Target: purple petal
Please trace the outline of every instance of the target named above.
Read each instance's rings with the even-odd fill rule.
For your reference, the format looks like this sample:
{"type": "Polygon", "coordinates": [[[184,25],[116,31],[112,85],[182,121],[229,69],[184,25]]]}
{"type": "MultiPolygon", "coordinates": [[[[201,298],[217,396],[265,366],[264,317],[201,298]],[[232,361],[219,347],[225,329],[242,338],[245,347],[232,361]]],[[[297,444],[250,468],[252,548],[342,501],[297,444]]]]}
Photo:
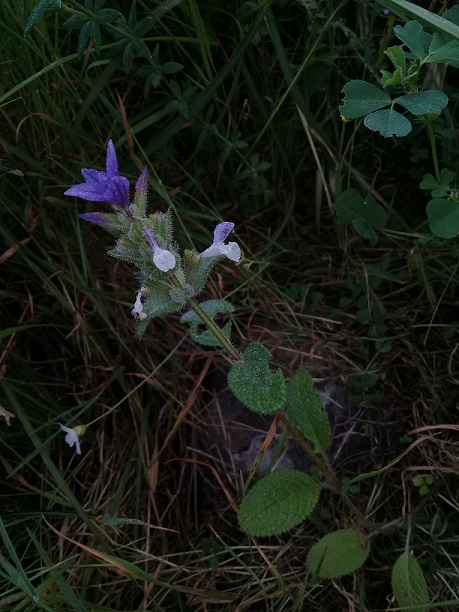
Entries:
{"type": "Polygon", "coordinates": [[[88,213],[80,214],[77,216],[89,222],[106,227],[107,226],[112,225],[112,223],[108,217],[102,213],[98,212],[90,212],[88,213]]]}
{"type": "Polygon", "coordinates": [[[227,237],[234,227],[234,223],[230,222],[222,222],[215,227],[214,234],[214,244],[218,245],[223,243],[227,237]]]}
{"type": "Polygon", "coordinates": [[[82,169],[81,172],[85,180],[88,184],[101,185],[107,184],[109,180],[106,172],[98,171],[94,169],[82,169]]]}
{"type": "Polygon", "coordinates": [[[119,175],[118,169],[118,165],[115,148],[112,140],[110,139],[107,146],[106,167],[107,173],[110,179],[119,175]]]}
{"type": "Polygon", "coordinates": [[[106,188],[97,187],[91,184],[83,183],[74,186],[65,191],[64,195],[79,197],[88,201],[93,201],[102,202],[107,201],[104,195],[106,188]]]}
{"type": "Polygon", "coordinates": [[[145,166],[142,172],[137,181],[135,189],[135,193],[136,197],[141,197],[146,194],[147,189],[148,173],[148,168],[149,167],[145,166]]]}
{"type": "Polygon", "coordinates": [[[144,228],[143,231],[144,234],[147,238],[153,251],[156,252],[156,251],[159,247],[157,243],[153,237],[151,232],[149,228],[144,228]]]}
{"type": "Polygon", "coordinates": [[[125,210],[129,207],[129,191],[130,187],[129,180],[125,177],[121,176],[117,176],[112,179],[104,194],[104,201],[108,202],[125,210]]]}

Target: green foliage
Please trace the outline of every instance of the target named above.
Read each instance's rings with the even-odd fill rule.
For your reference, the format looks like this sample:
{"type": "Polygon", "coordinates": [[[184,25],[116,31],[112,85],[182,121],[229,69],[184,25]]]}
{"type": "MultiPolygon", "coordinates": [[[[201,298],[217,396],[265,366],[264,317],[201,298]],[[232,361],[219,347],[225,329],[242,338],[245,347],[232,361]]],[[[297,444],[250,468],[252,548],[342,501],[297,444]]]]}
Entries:
{"type": "Polygon", "coordinates": [[[370,130],[379,132],[384,137],[398,136],[400,137],[405,136],[412,130],[412,126],[409,120],[397,111],[391,109],[374,112],[364,118],[364,125],[370,130]]]}
{"type": "Polygon", "coordinates": [[[438,181],[431,173],[425,174],[422,181],[419,186],[422,189],[431,191],[431,195],[435,198],[441,198],[448,194],[452,181],[454,181],[456,176],[455,173],[450,170],[443,168],[440,172],[440,177],[438,181]]]}
{"type": "Polygon", "coordinates": [[[258,482],[247,494],[242,501],[238,517],[241,529],[253,536],[268,536],[279,535],[295,527],[308,517],[318,502],[321,487],[311,478],[298,470],[284,470],[269,475],[258,482]]]}
{"type": "MultiPolygon", "coordinates": [[[[160,288],[156,286],[150,290],[153,290],[153,295],[147,296],[144,302],[143,309],[147,317],[145,320],[136,319],[134,324],[136,335],[139,339],[142,338],[149,324],[153,318],[175,312],[179,310],[183,304],[178,303],[170,294],[170,290],[166,287],[160,288]]],[[[149,282],[147,284],[151,286],[149,282]]]]}
{"type": "Polygon", "coordinates": [[[416,21],[411,21],[402,26],[398,25],[394,27],[394,34],[404,43],[417,59],[422,60],[428,55],[430,45],[432,41],[432,35],[425,32],[421,24],[416,21]]]}
{"type": "MultiPolygon", "coordinates": [[[[202,318],[194,310],[190,310],[181,316],[180,322],[190,324],[190,335],[194,341],[207,346],[222,347],[220,339],[215,336],[211,329],[199,332],[198,327],[203,324],[202,318]]],[[[233,312],[234,308],[232,304],[224,299],[219,300],[208,300],[199,304],[199,306],[208,318],[213,321],[215,316],[220,314],[233,312]]],[[[231,331],[231,320],[229,320],[221,330],[222,335],[229,340],[231,331]]]]}
{"type": "Polygon", "coordinates": [[[430,200],[427,206],[427,214],[431,231],[438,237],[450,239],[459,236],[459,202],[454,200],[450,200],[442,198],[435,198],[430,200]]]}
{"type": "Polygon", "coordinates": [[[417,475],[412,478],[413,486],[417,487],[420,495],[425,495],[429,493],[431,485],[434,483],[434,476],[431,474],[424,475],[417,475]]]}
{"type": "Polygon", "coordinates": [[[61,0],[38,0],[37,4],[32,11],[28,19],[24,28],[24,36],[30,33],[30,32],[43,15],[46,9],[61,9],[61,0]]]}
{"type": "Polygon", "coordinates": [[[228,375],[228,386],[240,402],[253,411],[263,414],[273,414],[283,409],[285,405],[286,397],[285,384],[282,372],[278,370],[275,374],[271,374],[268,368],[268,363],[271,357],[270,353],[262,344],[253,342],[245,349],[242,360],[232,367],[228,375]]]}
{"type": "Polygon", "coordinates": [[[327,415],[324,409],[321,397],[316,389],[311,375],[305,370],[298,370],[293,377],[288,381],[286,389],[287,414],[290,421],[295,425],[299,426],[304,436],[314,444],[315,452],[325,454],[330,440],[330,427],[327,415]]]}
{"type": "Polygon", "coordinates": [[[151,57],[149,48],[143,39],[153,26],[154,20],[150,17],[146,17],[140,20],[137,19],[137,11],[136,2],[133,2],[126,22],[123,16],[117,28],[113,28],[110,32],[116,41],[112,48],[107,52],[109,57],[121,56],[124,69],[129,73],[132,69],[133,63],[135,57],[141,57],[149,62],[151,57]]]}
{"type": "Polygon", "coordinates": [[[340,194],[334,203],[333,208],[337,214],[338,223],[342,225],[351,225],[359,235],[369,240],[372,244],[376,244],[378,240],[378,236],[375,230],[380,230],[384,229],[387,223],[387,214],[380,204],[378,204],[370,195],[364,199],[356,189],[351,188],[340,194]]]}
{"type": "Polygon", "coordinates": [[[390,104],[392,99],[383,91],[379,88],[363,80],[353,80],[346,84],[342,90],[345,94],[344,102],[340,107],[340,112],[346,119],[355,119],[369,114],[390,104]]]}
{"type": "Polygon", "coordinates": [[[342,529],[328,534],[319,540],[310,550],[308,554],[306,564],[308,571],[319,578],[335,579],[355,571],[361,567],[365,562],[370,552],[370,548],[368,538],[363,532],[353,529],[342,529]]]}
{"type": "Polygon", "coordinates": [[[105,0],[86,0],[82,14],[72,15],[64,24],[65,27],[80,31],[78,39],[77,52],[80,57],[85,53],[90,39],[92,40],[96,53],[100,52],[102,38],[100,27],[111,23],[120,17],[120,13],[114,9],[104,8],[105,0]]]}
{"type": "MultiPolygon", "coordinates": [[[[410,400],[393,409],[390,398],[407,382],[427,399],[428,417],[419,405],[419,423],[449,422],[442,406],[451,406],[448,382],[436,384],[447,369],[457,379],[454,359],[446,366],[457,330],[454,314],[456,241],[433,240],[419,216],[419,199],[412,192],[412,180],[421,180],[430,197],[454,201],[457,161],[454,72],[431,62],[456,58],[455,44],[419,29],[428,45],[415,56],[402,39],[416,45],[409,26],[399,43],[385,50],[394,22],[363,2],[357,10],[365,31],[359,32],[352,1],[242,2],[230,14],[220,3],[189,0],[107,1],[101,10],[117,10],[116,20],[91,25],[83,1],[67,0],[63,11],[51,13],[58,3],[47,2],[42,24],[25,39],[19,35],[33,5],[44,8],[45,1],[0,2],[4,65],[1,100],[5,126],[0,137],[3,155],[25,174],[1,164],[2,219],[5,341],[0,402],[16,415],[8,428],[0,414],[2,455],[14,487],[5,491],[5,522],[24,568],[6,554],[1,582],[0,606],[38,607],[42,601],[53,609],[94,609],[114,600],[124,610],[137,600],[146,608],[186,609],[192,600],[206,603],[206,593],[178,593],[172,586],[218,585],[217,608],[228,611],[262,598],[276,608],[291,608],[293,596],[306,608],[342,609],[341,590],[302,590],[304,538],[281,538],[282,557],[274,547],[264,549],[280,580],[263,580],[266,561],[241,544],[241,533],[227,528],[231,512],[206,488],[204,510],[188,469],[205,478],[209,467],[185,463],[195,455],[186,427],[199,434],[208,427],[200,411],[180,423],[190,375],[189,352],[177,351],[177,327],[165,329],[162,321],[142,344],[133,342],[129,313],[136,285],[125,264],[100,256],[100,235],[74,218],[86,205],[62,201],[62,187],[103,156],[102,147],[109,133],[123,152],[123,173],[132,178],[148,162],[153,204],[174,209],[177,239],[192,250],[178,253],[172,233],[162,236],[183,270],[178,287],[152,265],[147,242],[134,253],[145,260],[144,320],[134,322],[140,336],[153,316],[181,310],[194,292],[203,292],[215,259],[202,260],[197,253],[210,244],[212,218],[243,219],[249,256],[237,270],[222,270],[218,286],[239,299],[238,328],[262,304],[264,326],[301,352],[312,340],[327,373],[347,381],[358,422],[348,422],[356,441],[349,453],[359,452],[359,470],[387,465],[389,448],[377,446],[384,423],[395,429],[394,445],[413,443],[398,439],[409,417],[410,400]],[[342,124],[335,111],[343,76],[375,75],[382,66],[381,88],[375,79],[372,85],[390,101],[369,114],[394,110],[412,124],[409,166],[406,144],[342,124]],[[328,209],[312,208],[316,169],[332,196],[351,184],[375,197],[335,216],[367,240],[355,240],[347,229],[335,232],[328,209]],[[87,520],[99,531],[89,545],[95,554],[113,553],[99,566],[86,563],[75,543],[66,542],[64,556],[58,554],[59,542],[41,516],[59,529],[64,515],[66,533],[75,540],[82,527],[71,492],[76,485],[84,507],[97,509],[87,520]],[[66,418],[79,422],[91,422],[83,449],[84,471],[66,447],[55,482],[47,463],[64,445],[52,422],[66,418]],[[440,173],[426,165],[424,114],[435,115],[446,98],[432,87],[444,87],[451,101],[449,110],[434,121],[440,173]],[[138,550],[147,542],[154,550],[164,582],[142,592],[146,579],[122,560],[138,565],[138,550]],[[386,200],[383,223],[366,218],[368,207],[386,200]],[[161,468],[141,469],[159,441],[161,468]],[[87,20],[70,32],[61,25],[71,15],[87,20]],[[123,569],[123,581],[106,581],[110,566],[123,569]],[[235,580],[214,582],[219,563],[235,580]],[[262,215],[253,214],[261,200],[276,203],[262,215]],[[29,430],[19,420],[20,408],[32,417],[29,430]],[[9,387],[21,401],[18,410],[4,392],[9,387]],[[305,131],[313,136],[315,158],[305,144],[305,131]],[[104,496],[93,478],[95,467],[104,486],[104,496]],[[220,536],[208,543],[208,523],[220,536]],[[77,43],[85,24],[89,38],[77,43]],[[148,516],[160,516],[157,530],[148,516]],[[18,21],[6,16],[9,4],[18,21]],[[160,565],[173,554],[174,565],[160,565]],[[186,458],[177,472],[176,457],[186,458]],[[71,55],[77,46],[84,59],[71,55]],[[288,589],[278,588],[286,575],[288,589]],[[295,110],[305,117],[304,130],[295,110]]],[[[437,604],[448,597],[448,567],[454,522],[447,514],[448,451],[438,462],[438,487],[431,487],[424,476],[412,481],[414,496],[430,490],[434,517],[421,513],[422,530],[416,530],[415,550],[424,550],[432,567],[446,568],[443,582],[432,572],[437,604]]],[[[358,606],[376,610],[390,595],[390,586],[374,569],[391,563],[386,552],[400,547],[400,534],[392,528],[354,593],[351,577],[342,582],[358,606]]],[[[325,510],[301,527],[308,539],[332,506],[334,521],[349,525],[346,502],[330,489],[325,510]]],[[[367,517],[377,532],[397,518],[402,502],[394,486],[392,500],[367,517]]],[[[368,481],[343,480],[343,494],[372,495],[368,481]]],[[[236,494],[222,452],[217,468],[229,497],[236,494]]],[[[374,478],[375,487],[390,487],[399,477],[395,466],[374,478]]],[[[113,214],[106,217],[119,240],[127,226],[113,214]]],[[[293,447],[285,430],[275,435],[277,449],[293,447]]],[[[147,194],[136,203],[140,216],[147,216],[147,194]]],[[[327,478],[315,466],[314,479],[327,478]]],[[[135,226],[130,237],[142,241],[135,226]]],[[[349,477],[357,467],[345,463],[349,477]]],[[[339,461],[348,458],[345,444],[339,461]]]]}
{"type": "Polygon", "coordinates": [[[418,84],[421,66],[426,63],[445,63],[456,60],[456,50],[459,58],[459,43],[454,40],[442,45],[443,37],[439,34],[431,35],[425,32],[420,24],[413,21],[403,27],[395,26],[394,32],[410,50],[418,60],[407,63],[407,55],[401,46],[390,47],[385,52],[395,67],[395,71],[391,73],[382,69],[382,83],[384,87],[401,87],[408,88],[409,92],[392,99],[388,94],[371,84],[361,80],[355,80],[347,83],[342,90],[346,96],[339,110],[343,116],[349,119],[365,116],[364,123],[368,129],[379,132],[383,137],[406,136],[412,129],[411,121],[393,108],[393,104],[398,104],[416,116],[438,116],[448,103],[448,97],[443,92],[435,90],[418,91],[418,84]],[[390,109],[380,110],[390,105],[390,109]]]}
{"type": "Polygon", "coordinates": [[[177,62],[169,61],[161,63],[159,56],[159,45],[156,45],[149,59],[149,64],[142,66],[139,70],[139,74],[145,78],[145,83],[144,92],[146,96],[149,93],[151,89],[156,89],[161,83],[164,77],[170,75],[175,74],[183,69],[183,65],[177,62]]]}
{"type": "Polygon", "coordinates": [[[434,90],[428,90],[404,95],[399,97],[394,101],[408,110],[414,115],[421,116],[429,114],[432,115],[439,115],[448,103],[448,99],[447,95],[440,91],[434,90]]]}
{"type": "Polygon", "coordinates": [[[411,555],[409,551],[404,551],[397,560],[393,567],[392,574],[392,588],[399,607],[408,607],[415,612],[428,612],[431,607],[424,575],[422,570],[417,560],[411,555]]]}

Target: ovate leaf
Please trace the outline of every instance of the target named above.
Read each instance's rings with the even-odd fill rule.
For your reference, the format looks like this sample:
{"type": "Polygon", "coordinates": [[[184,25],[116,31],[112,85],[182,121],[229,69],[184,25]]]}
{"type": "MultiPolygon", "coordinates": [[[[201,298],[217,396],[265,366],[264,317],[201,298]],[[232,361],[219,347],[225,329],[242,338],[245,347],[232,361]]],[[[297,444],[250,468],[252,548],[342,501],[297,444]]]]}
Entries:
{"type": "Polygon", "coordinates": [[[387,223],[387,215],[384,209],[370,196],[364,199],[356,189],[348,189],[339,195],[332,208],[337,212],[338,223],[346,225],[353,224],[358,220],[366,223],[368,227],[379,230],[384,228],[387,223]]]}
{"type": "Polygon", "coordinates": [[[320,491],[318,483],[302,472],[295,470],[286,470],[274,473],[262,479],[247,493],[241,504],[238,518],[241,529],[253,536],[269,536],[281,534],[293,528],[303,521],[312,511],[318,502],[320,491]]]}
{"type": "Polygon", "coordinates": [[[315,452],[320,453],[325,453],[329,444],[330,436],[330,427],[327,415],[324,409],[321,397],[314,385],[311,375],[305,370],[298,370],[293,377],[287,384],[286,396],[287,400],[287,414],[290,421],[295,425],[299,426],[304,436],[314,444],[315,452]]]}
{"type": "Polygon", "coordinates": [[[391,103],[391,99],[384,91],[365,81],[361,80],[353,80],[346,84],[342,90],[345,94],[343,104],[339,109],[341,114],[348,119],[353,119],[364,116],[388,105],[391,103]]]}
{"type": "Polygon", "coordinates": [[[275,374],[271,374],[268,368],[268,364],[271,354],[261,343],[250,343],[245,351],[242,360],[232,367],[228,375],[228,383],[229,387],[239,401],[255,412],[266,414],[273,414],[283,409],[285,405],[285,383],[282,373],[279,369],[275,374]]]}
{"type": "Polygon", "coordinates": [[[410,21],[402,27],[398,25],[394,27],[394,33],[408,48],[419,59],[423,59],[429,54],[429,46],[432,40],[432,36],[424,31],[422,25],[416,21],[410,21]]]}
{"type": "Polygon", "coordinates": [[[367,115],[364,120],[365,126],[370,130],[379,132],[383,137],[398,136],[405,136],[411,131],[412,125],[408,119],[393,109],[386,110],[380,110],[367,115]]]}
{"type": "Polygon", "coordinates": [[[367,559],[370,549],[367,536],[362,532],[352,529],[343,529],[331,533],[320,539],[310,550],[307,559],[306,564],[308,571],[319,578],[323,578],[334,579],[353,572],[360,568],[367,559]]]}
{"type": "Polygon", "coordinates": [[[449,239],[457,237],[459,234],[459,204],[450,200],[439,198],[430,200],[427,206],[427,215],[431,231],[435,235],[440,237],[449,239]]]}
{"type": "Polygon", "coordinates": [[[419,116],[427,114],[432,114],[439,115],[443,109],[448,105],[448,96],[442,92],[437,90],[427,90],[416,93],[404,95],[396,98],[395,102],[408,110],[415,115],[419,116]]]}
{"type": "Polygon", "coordinates": [[[393,567],[392,576],[392,588],[399,607],[410,607],[411,612],[428,612],[431,606],[428,594],[427,587],[423,572],[417,560],[406,550],[397,560],[393,567]]]}
{"type": "MultiPolygon", "coordinates": [[[[454,61],[459,61],[459,41],[450,41],[442,45],[437,47],[431,45],[430,51],[428,56],[424,59],[424,63],[444,63],[454,61]]],[[[437,40],[441,40],[440,38],[436,38],[433,42],[437,42],[437,40]]]]}

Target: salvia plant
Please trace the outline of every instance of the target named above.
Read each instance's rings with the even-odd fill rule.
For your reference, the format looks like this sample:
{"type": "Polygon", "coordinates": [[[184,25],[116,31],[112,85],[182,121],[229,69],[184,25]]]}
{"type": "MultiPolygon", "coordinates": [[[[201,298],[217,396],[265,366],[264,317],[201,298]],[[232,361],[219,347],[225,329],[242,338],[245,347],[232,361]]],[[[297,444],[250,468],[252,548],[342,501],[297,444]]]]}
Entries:
{"type": "MultiPolygon", "coordinates": [[[[459,64],[459,6],[454,6],[441,17],[436,16],[435,23],[439,29],[431,35],[418,21],[410,21],[403,26],[397,25],[392,29],[401,44],[388,47],[384,52],[392,66],[391,70],[381,70],[381,78],[378,86],[363,80],[351,80],[342,89],[345,96],[339,111],[345,121],[361,118],[368,129],[379,133],[384,137],[404,137],[410,133],[414,122],[424,122],[430,144],[434,174],[426,174],[419,186],[423,190],[430,193],[432,197],[427,205],[427,215],[432,233],[440,238],[453,238],[459,235],[459,197],[457,189],[458,173],[450,168],[440,168],[436,137],[436,127],[438,120],[448,103],[448,96],[442,91],[445,81],[446,70],[449,65],[457,68],[459,64]]],[[[356,190],[347,190],[336,200],[335,207],[339,222],[345,224],[352,224],[359,234],[375,243],[378,230],[384,229],[387,221],[387,215],[383,208],[371,198],[364,199],[356,190]]],[[[416,7],[420,15],[424,10],[416,7]]],[[[424,11],[430,19],[431,13],[424,11]]],[[[396,2],[402,5],[410,3],[396,2]]]]}
{"type": "MultiPolygon", "coordinates": [[[[274,416],[274,428],[281,423],[309,457],[312,466],[309,474],[293,469],[274,472],[262,478],[245,493],[238,510],[239,527],[250,536],[263,537],[280,535],[300,525],[312,512],[318,503],[322,492],[326,488],[341,496],[351,513],[348,524],[343,528],[329,533],[312,546],[305,560],[306,568],[312,579],[334,579],[358,570],[365,562],[370,552],[370,540],[382,529],[362,516],[350,500],[348,493],[355,490],[355,483],[376,473],[362,474],[341,484],[327,458],[327,451],[330,440],[330,426],[321,398],[308,371],[300,369],[286,382],[280,369],[273,372],[270,366],[271,355],[268,349],[258,342],[252,342],[242,352],[234,345],[231,335],[231,319],[220,328],[217,317],[233,312],[234,306],[226,299],[212,299],[199,302],[197,298],[204,288],[213,266],[226,257],[237,264],[241,257],[241,249],[236,242],[229,240],[234,224],[226,221],[216,224],[211,244],[201,254],[193,249],[182,250],[173,237],[172,211],[147,213],[147,167],[140,175],[131,199],[129,179],[120,174],[114,145],[110,140],[107,150],[106,170],[82,169],[85,182],[67,189],[65,195],[109,204],[112,211],[82,213],[80,217],[107,230],[116,237],[116,242],[109,254],[136,267],[139,285],[131,310],[137,336],[141,338],[154,317],[183,310],[180,321],[187,327],[194,341],[223,351],[229,360],[228,386],[243,405],[256,413],[274,416]]],[[[401,605],[417,605],[428,611],[430,604],[425,578],[418,562],[407,550],[399,558],[394,566],[392,579],[394,594],[401,605]]],[[[81,453],[80,438],[85,432],[86,424],[71,428],[60,424],[67,443],[81,453]]]]}

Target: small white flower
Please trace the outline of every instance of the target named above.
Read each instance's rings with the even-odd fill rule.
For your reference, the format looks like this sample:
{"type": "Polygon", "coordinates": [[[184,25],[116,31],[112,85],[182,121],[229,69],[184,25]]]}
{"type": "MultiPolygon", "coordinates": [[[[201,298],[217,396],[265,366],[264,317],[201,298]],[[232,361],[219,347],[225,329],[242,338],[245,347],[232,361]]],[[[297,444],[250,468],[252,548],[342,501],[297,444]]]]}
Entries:
{"type": "Polygon", "coordinates": [[[211,246],[204,251],[201,255],[202,258],[225,256],[229,259],[235,262],[239,262],[241,255],[241,251],[239,245],[234,242],[225,243],[226,239],[234,227],[234,223],[228,222],[222,222],[215,227],[214,234],[214,240],[211,246]]]}
{"type": "Polygon", "coordinates": [[[75,444],[75,450],[77,454],[81,455],[81,450],[78,436],[75,430],[67,427],[59,423],[61,430],[66,433],[65,442],[72,448],[75,444]]]}
{"type": "Polygon", "coordinates": [[[145,290],[145,287],[141,287],[137,295],[134,307],[131,311],[132,316],[137,319],[141,320],[145,320],[147,318],[147,314],[143,311],[143,304],[141,300],[142,295],[145,290]]]}
{"type": "Polygon", "coordinates": [[[148,228],[144,228],[144,233],[148,240],[154,253],[153,257],[153,261],[157,268],[163,272],[167,272],[175,267],[176,263],[175,256],[170,251],[163,249],[159,247],[156,241],[153,237],[151,232],[148,228]]]}

